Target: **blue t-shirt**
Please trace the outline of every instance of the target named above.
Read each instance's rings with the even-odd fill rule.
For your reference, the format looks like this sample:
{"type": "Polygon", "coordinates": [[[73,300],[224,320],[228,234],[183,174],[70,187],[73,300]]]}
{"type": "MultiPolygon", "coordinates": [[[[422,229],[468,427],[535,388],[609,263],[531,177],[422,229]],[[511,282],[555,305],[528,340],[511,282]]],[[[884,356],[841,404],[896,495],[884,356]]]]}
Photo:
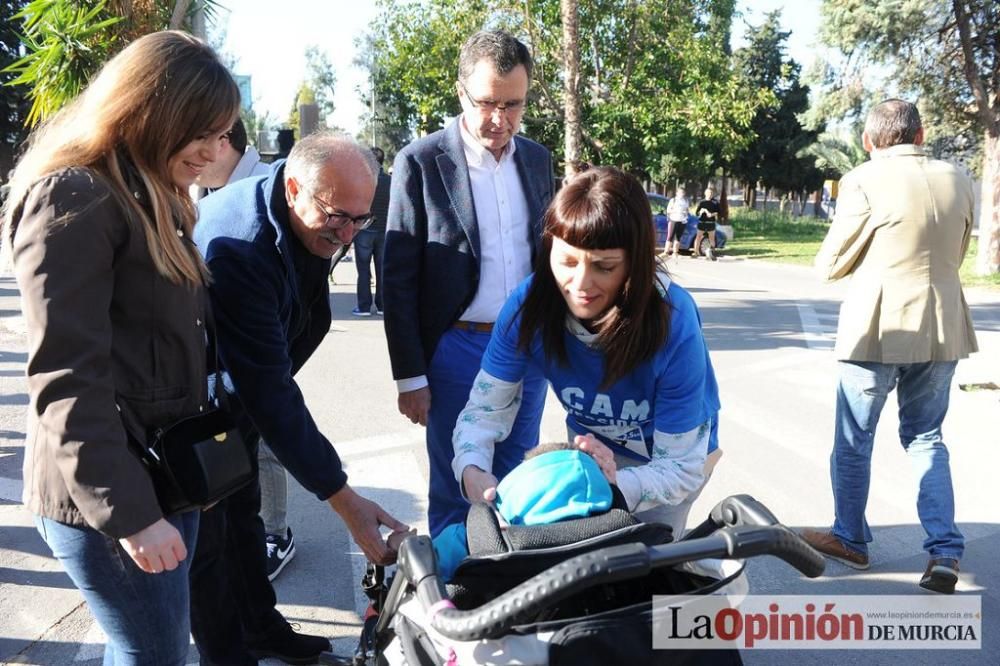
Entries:
{"type": "MultiPolygon", "coordinates": [[[[702,332],[699,312],[690,294],[671,281],[665,298],[670,308],[670,333],[663,347],[650,359],[606,389],[599,388],[604,374],[603,352],[583,343],[568,330],[564,334],[569,363],[563,367],[556,359],[545,359],[540,335],[536,335],[527,356],[517,349],[520,321],[518,314],[531,282],[530,275],[512,294],[500,312],[482,362],[482,369],[501,380],[515,383],[523,378],[530,364],[540,368],[567,412],[566,426],[577,433],[591,432],[617,452],[636,459],[648,459],[651,453],[654,430],[672,434],[687,432],[716,417],[720,407],[717,383],[702,332]]],[[[714,436],[709,445],[709,452],[718,446],[714,436]]]]}

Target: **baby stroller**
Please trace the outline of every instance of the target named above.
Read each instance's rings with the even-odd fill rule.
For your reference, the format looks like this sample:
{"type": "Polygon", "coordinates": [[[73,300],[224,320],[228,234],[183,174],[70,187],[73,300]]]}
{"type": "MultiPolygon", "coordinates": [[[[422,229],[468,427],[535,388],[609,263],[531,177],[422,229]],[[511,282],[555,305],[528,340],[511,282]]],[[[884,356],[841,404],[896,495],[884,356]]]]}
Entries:
{"type": "Polygon", "coordinates": [[[631,664],[741,664],[738,651],[652,650],[653,595],[747,594],[743,559],[767,554],[779,557],[810,578],[823,574],[824,559],[750,495],[735,495],[717,503],[706,520],[680,540],[672,543],[670,526],[638,522],[625,511],[613,508],[605,514],[539,526],[507,526],[501,530],[495,510],[484,504],[472,505],[467,522],[470,556],[461,563],[447,586],[439,579],[431,540],[423,535],[407,538],[400,548],[397,571],[387,584],[381,567],[370,566],[363,584],[372,604],[353,660],[324,655],[320,663],[359,666],[502,664],[530,665],[631,664]]]}

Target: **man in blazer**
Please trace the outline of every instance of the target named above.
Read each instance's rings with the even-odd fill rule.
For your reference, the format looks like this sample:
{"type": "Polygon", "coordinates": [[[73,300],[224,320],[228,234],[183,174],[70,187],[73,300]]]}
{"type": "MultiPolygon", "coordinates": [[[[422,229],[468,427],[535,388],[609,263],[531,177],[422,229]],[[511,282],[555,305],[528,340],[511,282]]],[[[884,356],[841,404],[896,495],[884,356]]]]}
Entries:
{"type": "Polygon", "coordinates": [[[868,543],[873,540],[864,516],[869,488],[872,445],[876,426],[888,393],[897,387],[901,441],[919,481],[918,513],[927,537],[923,545],[930,559],[919,586],[936,592],[953,593],[965,542],[954,521],[954,502],[948,452],[940,430],[948,408],[950,388],[957,361],[977,350],[976,338],[959,279],[959,268],[969,244],[973,220],[973,190],[970,178],[951,164],[928,158],[922,148],[923,132],[916,106],[893,98],[874,107],[867,118],[862,142],[872,159],[843,176],[836,216],[816,258],[816,266],[828,281],[851,276],[848,293],[841,307],[836,348],[839,370],[834,447],[830,462],[836,517],[831,532],[805,531],[804,536],[819,552],[857,569],[869,568],[868,543]]]}
{"type": "MultiPolygon", "coordinates": [[[[469,506],[450,469],[453,452],[451,437],[458,415],[467,400],[495,319],[506,298],[532,270],[532,262],[540,246],[542,216],[554,190],[550,152],[535,142],[516,136],[525,105],[532,65],[526,46],[502,30],[474,34],[461,49],[457,90],[463,113],[446,128],[407,145],[395,158],[383,264],[385,323],[393,374],[397,382],[399,411],[414,422],[427,426],[427,448],[430,462],[429,521],[432,536],[451,523],[462,521],[469,506]]],[[[539,374],[525,381],[519,418],[504,446],[499,446],[491,471],[499,479],[523,459],[523,452],[536,444],[546,389],[544,381],[539,374]]]]}

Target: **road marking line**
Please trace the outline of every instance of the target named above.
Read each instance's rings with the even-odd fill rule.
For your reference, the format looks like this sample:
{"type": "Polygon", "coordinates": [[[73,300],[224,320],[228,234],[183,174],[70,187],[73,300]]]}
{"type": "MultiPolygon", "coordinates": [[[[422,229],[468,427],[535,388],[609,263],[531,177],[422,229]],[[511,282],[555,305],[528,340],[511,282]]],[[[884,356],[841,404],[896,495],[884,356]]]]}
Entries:
{"type": "Polygon", "coordinates": [[[0,500],[20,503],[22,497],[23,483],[21,479],[15,479],[4,477],[0,477],[0,500]]]}
{"type": "Polygon", "coordinates": [[[821,324],[819,317],[815,309],[810,304],[799,301],[795,301],[798,312],[803,332],[804,339],[810,349],[830,349],[833,345],[833,333],[821,324]]]}

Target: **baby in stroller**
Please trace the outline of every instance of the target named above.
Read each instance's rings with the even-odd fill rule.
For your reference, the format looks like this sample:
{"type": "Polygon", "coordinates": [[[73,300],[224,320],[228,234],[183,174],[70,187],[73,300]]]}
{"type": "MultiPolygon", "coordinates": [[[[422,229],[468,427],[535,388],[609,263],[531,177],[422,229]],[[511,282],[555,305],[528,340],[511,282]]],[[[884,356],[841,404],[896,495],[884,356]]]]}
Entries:
{"type": "MultiPolygon", "coordinates": [[[[495,503],[498,527],[547,525],[570,519],[581,518],[605,513],[613,507],[625,508],[625,501],[615,485],[615,467],[613,456],[603,457],[599,463],[592,452],[567,442],[552,442],[541,444],[527,451],[523,462],[497,485],[495,503]]],[[[433,541],[439,574],[445,582],[450,582],[460,562],[469,555],[467,523],[457,523],[447,526],[433,541]]],[[[403,540],[396,536],[390,536],[390,548],[394,539],[403,540]]]]}
{"type": "Polygon", "coordinates": [[[402,541],[397,573],[386,583],[383,569],[371,565],[362,585],[373,602],[353,661],[327,656],[323,664],[535,664],[682,663],[740,664],[738,651],[704,651],[653,650],[652,643],[654,620],[653,595],[700,594],[745,594],[748,588],[740,559],[768,553],[783,558],[808,576],[819,576],[824,560],[752,497],[739,494],[717,504],[706,521],[674,543],[670,526],[636,521],[615,498],[614,473],[572,444],[542,444],[497,487],[496,506],[474,503],[465,524],[452,526],[433,541],[424,536],[411,536],[402,541]]]}

